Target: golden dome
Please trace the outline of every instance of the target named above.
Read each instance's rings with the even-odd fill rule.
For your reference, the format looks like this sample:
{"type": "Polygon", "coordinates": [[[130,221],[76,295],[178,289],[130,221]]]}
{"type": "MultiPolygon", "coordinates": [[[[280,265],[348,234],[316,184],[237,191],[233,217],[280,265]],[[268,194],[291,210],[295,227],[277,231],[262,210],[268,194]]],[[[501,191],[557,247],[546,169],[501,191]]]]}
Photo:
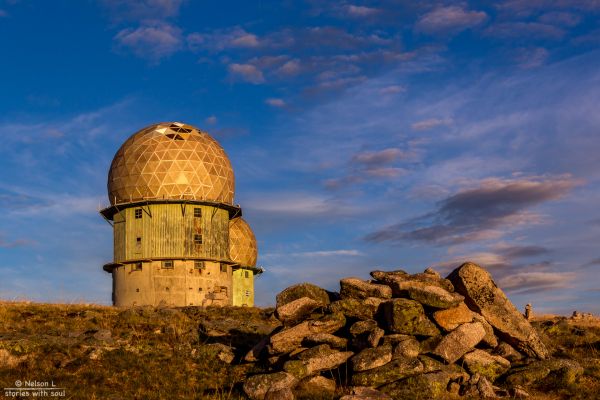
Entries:
{"type": "Polygon", "coordinates": [[[256,239],[253,232],[247,222],[240,217],[238,217],[231,220],[229,224],[229,240],[230,256],[231,260],[243,266],[255,267],[257,258],[257,246],[256,239]]]}
{"type": "Polygon", "coordinates": [[[186,199],[210,201],[232,204],[234,195],[234,176],[231,164],[224,150],[210,135],[192,126],[176,122],[166,122],[148,126],[129,137],[117,152],[112,162],[108,178],[108,193],[111,204],[147,199],[186,199]]]}

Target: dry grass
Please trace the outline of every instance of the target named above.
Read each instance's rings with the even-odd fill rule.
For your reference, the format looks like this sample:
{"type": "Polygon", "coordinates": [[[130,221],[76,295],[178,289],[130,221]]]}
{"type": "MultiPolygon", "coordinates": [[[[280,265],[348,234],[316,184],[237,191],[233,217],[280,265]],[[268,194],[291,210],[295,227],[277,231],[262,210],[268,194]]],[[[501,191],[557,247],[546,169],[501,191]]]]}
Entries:
{"type": "MultiPolygon", "coordinates": [[[[247,372],[261,372],[260,367],[252,365],[229,365],[221,362],[207,344],[216,341],[236,347],[238,359],[255,343],[278,324],[271,316],[272,311],[253,308],[206,308],[157,309],[149,307],[129,309],[79,304],[44,304],[21,302],[0,302],[0,348],[8,351],[11,355],[12,366],[0,364],[0,387],[11,387],[16,380],[52,381],[56,384],[66,388],[66,399],[159,399],[170,398],[231,400],[244,398],[240,386],[247,372]],[[207,336],[207,331],[212,335],[223,334],[217,338],[207,336]]],[[[531,389],[532,399],[547,400],[600,398],[600,323],[589,321],[574,322],[562,317],[552,317],[534,321],[544,340],[552,349],[555,356],[571,358],[580,362],[585,370],[584,376],[574,385],[566,387],[539,386],[531,389]]]]}
{"type": "MultiPolygon", "coordinates": [[[[269,331],[268,312],[259,309],[237,308],[221,309],[165,309],[143,308],[126,310],[94,305],[68,305],[0,302],[0,348],[10,351],[17,366],[0,368],[0,383],[5,387],[12,387],[16,380],[52,381],[66,389],[67,399],[153,399],[176,398],[205,399],[241,399],[239,384],[245,374],[244,367],[232,366],[219,361],[207,345],[211,341],[198,330],[200,323],[208,320],[229,321],[232,334],[219,338],[226,342],[235,341],[236,335],[247,338],[246,342],[252,342],[269,331]],[[110,332],[110,338],[102,337],[106,330],[110,332]]],[[[247,350],[241,340],[237,340],[240,353],[247,350]]]]}

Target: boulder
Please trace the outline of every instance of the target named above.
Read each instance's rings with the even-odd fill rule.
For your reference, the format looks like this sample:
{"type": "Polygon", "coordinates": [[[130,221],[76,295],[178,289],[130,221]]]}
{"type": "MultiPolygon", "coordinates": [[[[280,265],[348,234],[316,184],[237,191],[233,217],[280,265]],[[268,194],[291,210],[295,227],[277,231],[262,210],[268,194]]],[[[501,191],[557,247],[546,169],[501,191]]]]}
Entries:
{"type": "Polygon", "coordinates": [[[387,301],[382,304],[384,316],[385,320],[390,331],[396,333],[400,333],[412,335],[433,336],[438,336],[440,332],[433,322],[428,319],[422,306],[419,302],[412,300],[398,298],[387,301]]]}
{"type": "Polygon", "coordinates": [[[355,348],[360,350],[366,347],[376,347],[385,333],[383,329],[379,328],[376,321],[372,320],[363,320],[355,323],[350,327],[349,332],[353,338],[352,343],[355,348]]]}
{"type": "Polygon", "coordinates": [[[286,388],[270,388],[265,395],[264,400],[294,400],[295,398],[293,391],[289,388],[285,387],[286,388]]]}
{"type": "Polygon", "coordinates": [[[411,335],[401,334],[390,334],[388,335],[384,335],[383,340],[383,344],[391,344],[393,345],[405,340],[412,338],[412,336],[411,335]]]}
{"type": "Polygon", "coordinates": [[[483,343],[492,348],[495,348],[498,344],[498,340],[494,333],[493,327],[486,321],[484,317],[477,313],[473,313],[474,315],[473,321],[480,322],[483,326],[486,334],[482,340],[482,344],[483,343]]]}
{"type": "Polygon", "coordinates": [[[298,382],[297,378],[290,374],[285,372],[276,372],[278,373],[254,375],[248,378],[243,385],[243,389],[246,395],[252,400],[264,400],[267,393],[270,389],[275,390],[295,387],[298,382]]]}
{"type": "Polygon", "coordinates": [[[463,301],[456,306],[451,308],[439,310],[433,313],[433,320],[443,329],[447,332],[456,328],[462,324],[472,322],[475,313],[468,308],[463,301]]]}
{"type": "Polygon", "coordinates": [[[403,271],[399,270],[400,271],[393,271],[389,272],[381,271],[373,271],[370,273],[373,278],[382,283],[392,287],[393,296],[397,297],[401,293],[395,292],[394,286],[403,281],[409,281],[425,283],[425,284],[437,286],[450,292],[454,292],[454,288],[451,282],[447,279],[442,278],[436,273],[428,273],[428,272],[411,275],[403,271]]]}
{"type": "Polygon", "coordinates": [[[384,345],[374,348],[368,348],[363,350],[351,358],[350,361],[353,371],[358,372],[367,370],[385,365],[392,360],[392,345],[384,345]]]}
{"type": "Polygon", "coordinates": [[[439,344],[443,338],[442,334],[435,336],[429,337],[420,342],[420,354],[425,354],[432,353],[439,344]]]}
{"type": "Polygon", "coordinates": [[[335,313],[323,317],[317,320],[313,320],[305,321],[299,324],[289,328],[281,330],[270,337],[268,349],[270,354],[274,354],[287,353],[300,346],[304,338],[310,335],[320,333],[334,333],[346,324],[345,317],[339,313],[335,313]]]}
{"type": "Polygon", "coordinates": [[[460,326],[446,335],[434,349],[433,354],[440,356],[449,363],[453,363],[455,362],[466,353],[473,349],[483,338],[485,335],[485,331],[481,323],[477,322],[472,323],[468,323],[460,326]]]}
{"type": "Polygon", "coordinates": [[[355,354],[352,352],[342,352],[333,350],[331,351],[317,354],[298,360],[293,360],[287,361],[284,365],[284,370],[289,373],[299,378],[303,378],[310,375],[324,371],[330,370],[336,368],[347,361],[351,357],[355,354]]]}
{"type": "Polygon", "coordinates": [[[333,379],[329,379],[322,376],[313,376],[302,379],[296,387],[294,391],[297,397],[307,399],[318,399],[333,398],[336,388],[336,383],[333,379]]]}
{"type": "Polygon", "coordinates": [[[442,278],[440,274],[432,268],[430,267],[429,267],[424,270],[424,274],[432,275],[437,279],[441,280],[442,278]]]}
{"type": "Polygon", "coordinates": [[[332,347],[342,349],[346,348],[348,344],[348,339],[339,337],[331,334],[325,333],[319,333],[306,336],[302,342],[303,345],[312,346],[323,344],[327,344],[332,347]]]}
{"type": "Polygon", "coordinates": [[[494,382],[497,377],[509,370],[511,365],[509,361],[499,356],[490,354],[482,350],[476,349],[463,356],[463,363],[462,363],[471,374],[479,373],[481,376],[485,376],[490,382],[494,382]]]}
{"type": "Polygon", "coordinates": [[[286,325],[296,323],[304,319],[312,313],[316,309],[322,305],[321,303],[308,297],[304,297],[297,299],[276,308],[276,317],[286,325]]]}
{"type": "Polygon", "coordinates": [[[419,355],[418,358],[421,362],[423,365],[423,373],[427,373],[432,372],[439,371],[443,370],[446,365],[442,362],[436,359],[426,355],[419,355]]]}
{"type": "Polygon", "coordinates": [[[235,357],[233,349],[229,346],[219,343],[209,344],[204,346],[208,351],[216,356],[220,360],[228,364],[232,363],[235,357]]]}
{"type": "Polygon", "coordinates": [[[573,360],[565,359],[546,359],[548,360],[537,361],[522,367],[512,369],[506,380],[509,385],[513,385],[527,386],[539,381],[545,381],[556,387],[563,387],[573,383],[579,376],[583,374],[583,369],[580,364],[573,360]]]}
{"type": "Polygon", "coordinates": [[[322,305],[326,305],[330,304],[329,295],[325,290],[311,283],[301,283],[289,287],[285,289],[276,296],[276,309],[286,304],[303,297],[307,297],[314,300],[322,305]]]}
{"type": "Polygon", "coordinates": [[[365,299],[370,297],[388,299],[392,297],[392,291],[390,287],[386,285],[367,282],[357,278],[345,278],[340,281],[340,295],[342,299],[346,298],[365,299]]]}
{"type": "Polygon", "coordinates": [[[476,373],[464,384],[460,394],[467,397],[472,398],[497,398],[493,386],[486,377],[480,375],[476,373]]]}
{"type": "Polygon", "coordinates": [[[502,342],[494,349],[493,354],[500,356],[506,359],[511,362],[515,362],[520,360],[524,357],[511,346],[508,343],[502,342]]]}
{"type": "Polygon", "coordinates": [[[456,291],[465,296],[465,301],[470,309],[474,310],[481,314],[498,333],[499,337],[529,356],[544,359],[549,356],[548,351],[531,325],[497,286],[487,271],[474,263],[465,263],[451,273],[448,278],[453,284],[456,291]]]}
{"type": "Polygon", "coordinates": [[[257,362],[269,344],[270,338],[267,336],[263,338],[248,351],[244,358],[244,361],[249,362],[257,362]]]}
{"type": "Polygon", "coordinates": [[[392,400],[392,398],[385,394],[373,388],[364,386],[355,386],[350,388],[350,394],[342,397],[338,400],[392,400]]]}
{"type": "Polygon", "coordinates": [[[363,334],[368,333],[378,327],[378,322],[372,319],[367,319],[369,320],[364,320],[358,321],[351,325],[349,329],[349,332],[352,337],[356,337],[363,334]]]}
{"type": "Polygon", "coordinates": [[[348,298],[332,302],[329,308],[331,312],[339,312],[345,315],[346,317],[364,320],[367,319],[373,319],[378,312],[380,305],[383,301],[382,299],[371,297],[363,300],[348,298]]]}
{"type": "Polygon", "coordinates": [[[393,359],[402,358],[415,358],[419,355],[420,349],[420,343],[415,339],[411,337],[407,339],[396,344],[393,351],[392,357],[393,359]]]}
{"type": "MultiPolygon", "coordinates": [[[[298,353],[294,356],[299,359],[304,360],[315,357],[326,355],[337,351],[332,349],[329,345],[325,344],[321,344],[298,353]]],[[[292,353],[289,354],[292,356],[292,353]]]]}
{"type": "Polygon", "coordinates": [[[423,370],[423,364],[417,359],[395,359],[382,366],[365,371],[353,374],[351,384],[357,386],[380,386],[403,378],[421,373],[423,370]]]}
{"type": "Polygon", "coordinates": [[[388,271],[383,271],[378,270],[374,271],[371,271],[370,274],[375,280],[387,285],[397,280],[405,280],[411,275],[406,272],[402,270],[388,271]]]}
{"type": "Polygon", "coordinates": [[[409,281],[396,282],[391,286],[394,291],[394,294],[400,297],[407,297],[417,301],[423,305],[433,307],[433,308],[444,309],[455,307],[464,300],[463,296],[457,293],[450,292],[440,287],[419,281],[415,280],[407,280],[409,281]]]}
{"type": "Polygon", "coordinates": [[[444,371],[438,371],[414,376],[413,376],[379,387],[381,391],[389,395],[394,399],[421,400],[447,399],[449,394],[447,389],[451,380],[459,378],[460,374],[444,371]]]}

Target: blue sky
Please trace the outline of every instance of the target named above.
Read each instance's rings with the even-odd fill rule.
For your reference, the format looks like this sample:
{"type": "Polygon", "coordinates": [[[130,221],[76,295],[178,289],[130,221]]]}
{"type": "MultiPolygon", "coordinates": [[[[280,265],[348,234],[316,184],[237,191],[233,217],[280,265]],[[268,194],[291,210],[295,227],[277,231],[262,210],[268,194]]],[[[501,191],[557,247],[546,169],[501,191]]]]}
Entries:
{"type": "Polygon", "coordinates": [[[431,265],[446,273],[466,259],[484,264],[519,307],[530,301],[539,312],[600,311],[600,208],[600,3],[595,0],[553,1],[539,0],[411,2],[234,1],[217,3],[170,0],[56,2],[0,0],[0,47],[4,56],[0,78],[0,211],[0,297],[4,299],[110,303],[111,279],[100,267],[111,259],[112,232],[96,211],[106,205],[106,174],[114,153],[129,135],[150,123],[173,120],[193,124],[213,134],[229,154],[236,172],[236,198],[259,241],[259,263],[268,271],[256,281],[258,304],[272,305],[274,294],[294,282],[311,281],[333,290],[342,276],[368,277],[369,270],[402,268],[415,273],[431,265]]]}

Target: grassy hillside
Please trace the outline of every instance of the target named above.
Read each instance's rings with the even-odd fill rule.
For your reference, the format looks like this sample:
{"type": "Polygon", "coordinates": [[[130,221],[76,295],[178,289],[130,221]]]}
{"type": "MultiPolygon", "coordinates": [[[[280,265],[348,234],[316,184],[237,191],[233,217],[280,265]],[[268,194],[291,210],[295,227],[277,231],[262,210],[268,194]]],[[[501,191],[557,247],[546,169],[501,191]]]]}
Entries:
{"type": "MultiPolygon", "coordinates": [[[[0,303],[0,383],[2,388],[14,386],[16,381],[54,382],[56,386],[65,388],[65,398],[78,399],[154,399],[177,398],[218,399],[244,399],[239,384],[247,372],[259,372],[259,367],[252,364],[237,365],[240,359],[254,343],[277,327],[279,323],[272,315],[272,309],[244,308],[194,308],[164,309],[148,308],[124,309],[92,305],[65,305],[22,303],[0,303]],[[225,343],[236,348],[236,358],[231,365],[221,361],[211,343],[225,343]]],[[[585,369],[585,374],[575,386],[566,388],[538,387],[531,397],[541,399],[596,398],[600,392],[600,324],[592,321],[575,322],[564,318],[553,318],[534,322],[545,340],[554,350],[553,354],[578,360],[585,369]]]]}

